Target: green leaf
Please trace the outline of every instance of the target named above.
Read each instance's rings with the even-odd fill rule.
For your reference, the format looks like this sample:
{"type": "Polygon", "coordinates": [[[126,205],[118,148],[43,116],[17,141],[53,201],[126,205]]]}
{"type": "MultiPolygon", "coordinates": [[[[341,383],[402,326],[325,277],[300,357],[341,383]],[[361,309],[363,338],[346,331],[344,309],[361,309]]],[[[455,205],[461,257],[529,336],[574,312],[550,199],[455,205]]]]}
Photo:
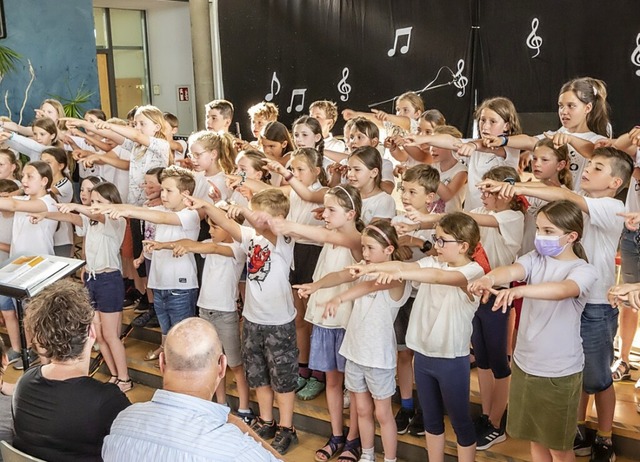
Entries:
{"type": "Polygon", "coordinates": [[[8,47],[0,46],[0,78],[7,74],[15,69],[18,62],[22,58],[20,54],[9,48],[8,47]]]}

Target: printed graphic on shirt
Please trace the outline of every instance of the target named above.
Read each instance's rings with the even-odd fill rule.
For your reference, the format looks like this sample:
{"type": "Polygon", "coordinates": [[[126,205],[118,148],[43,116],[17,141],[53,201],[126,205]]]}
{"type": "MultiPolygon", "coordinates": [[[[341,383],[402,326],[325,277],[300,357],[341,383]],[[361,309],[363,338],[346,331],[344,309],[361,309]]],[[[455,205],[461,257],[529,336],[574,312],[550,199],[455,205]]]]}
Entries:
{"type": "Polygon", "coordinates": [[[267,277],[271,269],[271,258],[270,260],[271,251],[268,245],[264,247],[260,245],[254,245],[253,240],[251,242],[249,255],[248,259],[247,276],[249,280],[258,282],[259,283],[264,281],[267,277]]]}

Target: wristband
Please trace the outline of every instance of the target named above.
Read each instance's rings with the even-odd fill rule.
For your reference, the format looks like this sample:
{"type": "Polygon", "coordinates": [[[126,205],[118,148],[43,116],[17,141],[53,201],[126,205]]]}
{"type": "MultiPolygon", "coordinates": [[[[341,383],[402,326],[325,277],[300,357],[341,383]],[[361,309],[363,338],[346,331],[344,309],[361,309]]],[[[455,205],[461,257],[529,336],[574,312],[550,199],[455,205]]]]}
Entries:
{"type": "Polygon", "coordinates": [[[425,240],[423,244],[420,249],[422,253],[426,253],[430,251],[432,249],[433,245],[430,240],[425,240]]]}
{"type": "Polygon", "coordinates": [[[500,147],[503,147],[507,145],[508,141],[508,136],[504,135],[503,135],[499,137],[502,141],[502,144],[501,142],[500,147]]]}
{"type": "Polygon", "coordinates": [[[241,179],[237,186],[241,186],[245,183],[246,179],[246,172],[244,171],[239,171],[238,173],[241,178],[241,179]]]}
{"type": "Polygon", "coordinates": [[[283,178],[288,182],[292,179],[294,175],[293,174],[290,170],[288,176],[284,176],[283,174],[283,178]]]}
{"type": "Polygon", "coordinates": [[[510,177],[506,177],[508,178],[503,179],[503,182],[510,184],[510,185],[514,186],[516,182],[514,178],[510,177]]]}

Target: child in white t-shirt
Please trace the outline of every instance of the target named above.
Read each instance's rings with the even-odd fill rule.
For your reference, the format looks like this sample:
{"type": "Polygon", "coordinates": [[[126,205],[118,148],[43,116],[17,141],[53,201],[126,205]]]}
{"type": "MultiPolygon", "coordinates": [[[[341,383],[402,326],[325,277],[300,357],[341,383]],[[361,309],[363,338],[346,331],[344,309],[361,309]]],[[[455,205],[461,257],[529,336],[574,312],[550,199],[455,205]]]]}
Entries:
{"type": "Polygon", "coordinates": [[[427,256],[415,262],[405,263],[396,262],[362,266],[362,271],[382,273],[378,281],[407,280],[419,283],[416,301],[410,317],[407,335],[407,346],[415,351],[415,374],[417,388],[424,416],[423,432],[426,428],[427,447],[430,460],[441,460],[444,456],[444,415],[445,409],[449,416],[457,437],[457,454],[460,461],[471,462],[475,460],[475,449],[476,437],[469,411],[469,346],[472,330],[472,321],[479,302],[467,292],[466,287],[469,282],[483,275],[483,268],[471,259],[480,237],[478,225],[471,217],[458,212],[443,216],[436,227],[435,249],[438,257],[427,256]]]}
{"type": "Polygon", "coordinates": [[[469,285],[469,291],[487,300],[490,293],[497,293],[493,309],[506,311],[515,299],[524,298],[518,338],[513,357],[513,372],[508,411],[507,428],[510,436],[531,441],[532,460],[555,459],[563,460],[574,459],[573,450],[584,363],[581,334],[581,317],[589,293],[598,277],[597,269],[586,262],[587,258],[580,242],[583,230],[583,219],[581,209],[572,202],[564,200],[548,203],[538,211],[536,223],[535,250],[521,257],[512,265],[499,267],[469,285]],[[512,281],[526,281],[527,284],[496,292],[493,286],[506,284],[512,281]]]}
{"type": "Polygon", "coordinates": [[[260,415],[253,427],[262,439],[275,438],[271,446],[283,455],[292,444],[297,443],[297,434],[293,426],[293,404],[298,375],[297,370],[298,349],[296,345],[295,312],[289,280],[289,274],[293,256],[294,241],[286,236],[276,236],[269,227],[268,221],[276,217],[284,218],[289,210],[289,200],[282,191],[275,189],[266,189],[255,194],[251,200],[251,210],[236,206],[230,206],[227,213],[204,200],[187,196],[185,201],[191,209],[203,210],[211,220],[229,233],[247,255],[247,268],[246,291],[243,313],[243,337],[242,358],[249,387],[255,389],[260,407],[260,415]],[[273,417],[273,404],[274,394],[278,401],[280,410],[279,429],[273,417]],[[254,227],[242,226],[232,219],[241,215],[254,227]]]}
{"type": "MultiPolygon", "coordinates": [[[[15,306],[12,298],[0,294],[0,310],[6,326],[10,341],[10,348],[7,352],[9,363],[10,365],[19,359],[20,341],[18,322],[15,312],[15,306]]],[[[8,260],[11,242],[14,213],[4,211],[0,213],[0,266],[8,260]]],[[[0,179],[0,196],[10,195],[15,192],[19,191],[19,187],[12,179],[0,179]]]]}
{"type": "MultiPolygon", "coordinates": [[[[392,462],[396,461],[397,429],[391,405],[391,397],[395,394],[396,342],[393,324],[398,311],[410,296],[411,286],[400,280],[381,281],[364,274],[352,287],[326,302],[324,317],[335,316],[337,311],[341,309],[344,301],[354,301],[353,306],[340,352],[346,359],[345,372],[345,386],[352,394],[358,410],[358,424],[362,446],[362,461],[375,461],[374,442],[375,431],[374,411],[380,425],[385,461],[392,462]]],[[[388,221],[378,220],[365,227],[362,233],[362,246],[365,265],[400,260],[400,255],[397,233],[388,221]]],[[[354,279],[348,272],[342,271],[343,276],[335,278],[338,284],[354,279]]],[[[332,278],[331,273],[324,278],[332,278]]],[[[353,271],[359,271],[355,265],[353,271]]]]}
{"type": "MultiPolygon", "coordinates": [[[[162,186],[161,194],[162,206],[148,208],[129,205],[106,205],[94,204],[91,209],[95,213],[107,213],[112,217],[135,218],[156,223],[155,240],[161,242],[183,239],[196,239],[200,228],[200,213],[187,209],[183,202],[183,193],[192,193],[196,183],[191,172],[179,167],[173,166],[164,170],[161,176],[162,186]]],[[[191,254],[175,259],[170,250],[158,250],[151,241],[147,246],[147,251],[153,251],[148,286],[154,293],[154,306],[164,339],[171,327],[187,317],[194,316],[198,287],[195,262],[191,254]]]]}
{"type": "Polygon", "coordinates": [[[482,188],[509,197],[514,194],[526,194],[549,201],[567,199],[578,205],[583,212],[584,222],[584,236],[583,245],[589,260],[599,271],[599,278],[592,287],[581,320],[581,332],[585,357],[585,365],[583,379],[583,391],[579,411],[579,425],[575,449],[585,455],[593,451],[611,458],[614,454],[611,437],[615,407],[615,391],[610,368],[614,358],[613,341],[617,326],[618,310],[609,304],[607,293],[615,280],[615,258],[623,222],[624,203],[614,198],[628,183],[633,170],[633,163],[628,154],[611,147],[595,148],[582,174],[580,195],[564,188],[551,187],[535,183],[519,183],[514,186],[487,182],[480,183],[482,188]],[[583,424],[586,418],[588,394],[594,394],[598,412],[598,428],[595,441],[591,443],[585,437],[583,424]]]}

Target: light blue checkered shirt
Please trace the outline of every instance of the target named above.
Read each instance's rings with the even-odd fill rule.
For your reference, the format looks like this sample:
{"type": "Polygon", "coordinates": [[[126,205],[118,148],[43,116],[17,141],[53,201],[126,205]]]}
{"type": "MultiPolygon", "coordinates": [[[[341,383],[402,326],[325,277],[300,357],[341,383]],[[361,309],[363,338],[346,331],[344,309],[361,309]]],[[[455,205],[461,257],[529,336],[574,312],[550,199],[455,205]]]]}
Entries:
{"type": "Polygon", "coordinates": [[[204,461],[217,462],[278,462],[276,458],[252,438],[233,425],[226,422],[229,411],[227,407],[195,397],[163,390],[157,390],[151,401],[132,405],[120,413],[113,423],[110,434],[105,438],[102,453],[105,462],[118,461],[127,462],[136,461],[141,462],[145,461],[198,462],[204,461]]]}

